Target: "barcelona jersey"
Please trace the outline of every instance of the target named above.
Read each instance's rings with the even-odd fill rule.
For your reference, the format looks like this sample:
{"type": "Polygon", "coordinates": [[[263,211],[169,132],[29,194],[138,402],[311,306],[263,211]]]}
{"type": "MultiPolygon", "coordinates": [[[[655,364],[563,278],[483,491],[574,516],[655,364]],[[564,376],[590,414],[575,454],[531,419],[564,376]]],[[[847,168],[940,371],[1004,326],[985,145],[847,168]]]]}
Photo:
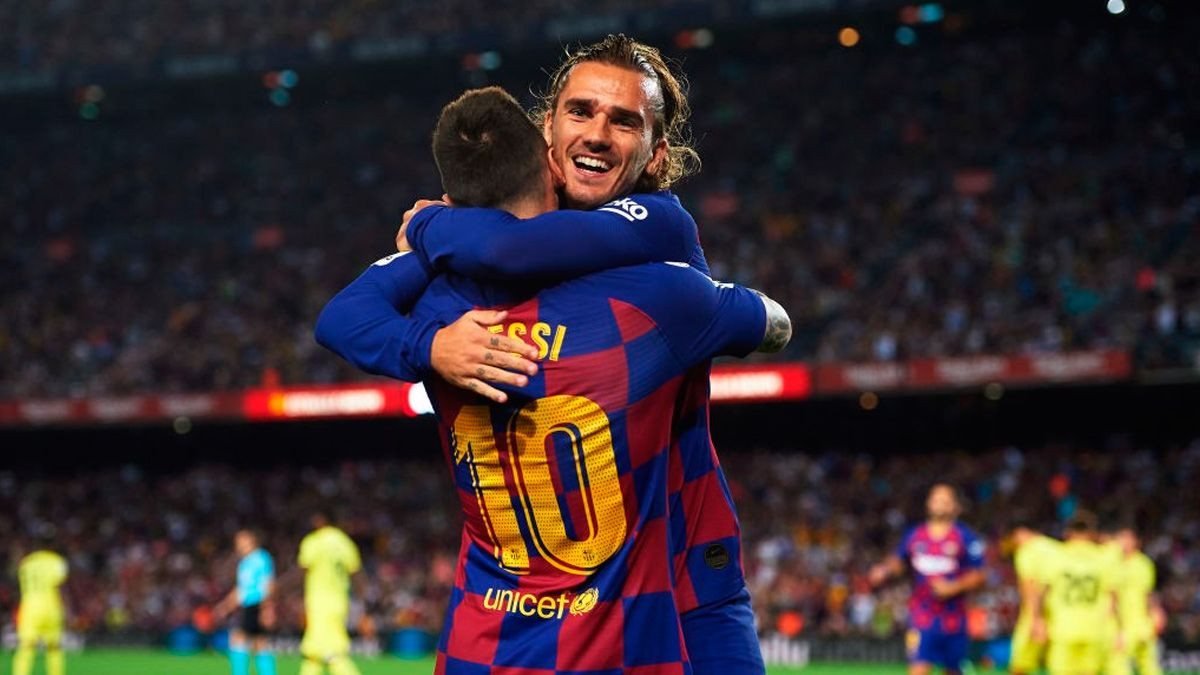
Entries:
{"type": "Polygon", "coordinates": [[[938,598],[930,585],[934,578],[954,579],[967,571],[982,567],[985,544],[975,533],[961,523],[955,523],[944,537],[935,537],[926,524],[917,525],[908,531],[897,550],[897,556],[908,563],[913,572],[914,581],[909,604],[910,624],[917,630],[953,634],[966,633],[966,610],[965,597],[961,594],[948,598],[938,598]]]}
{"type": "MultiPolygon", "coordinates": [[[[646,261],[686,259],[695,270],[709,274],[702,246],[697,239],[695,222],[672,192],[665,190],[619,198],[593,211],[552,211],[524,221],[496,209],[431,207],[416,214],[408,231],[413,245],[429,258],[429,265],[476,278],[495,276],[569,276],[606,269],[640,257],[646,261]]],[[[727,601],[745,589],[740,543],[740,529],[735,508],[709,432],[710,363],[706,361],[693,367],[685,376],[675,410],[670,475],[669,514],[678,610],[682,613],[727,601]]],[[[393,342],[390,335],[381,335],[379,355],[393,342]]]]}
{"type": "MultiPolygon", "coordinates": [[[[408,238],[418,253],[389,256],[377,262],[327,304],[317,325],[316,340],[366,371],[410,381],[422,380],[430,371],[428,356],[439,322],[397,314],[410,311],[440,269],[475,278],[564,278],[640,262],[686,259],[693,268],[707,274],[707,265],[696,235],[695,222],[672,193],[666,190],[622,198],[593,211],[552,211],[524,221],[497,209],[429,207],[417,213],[409,224],[408,238]]],[[[709,363],[695,365],[685,376],[675,411],[670,477],[669,509],[677,604],[680,613],[719,604],[739,595],[745,589],[740,547],[740,530],[733,504],[709,434],[709,363]]],[[[547,340],[545,336],[534,334],[531,339],[547,340]]]]}
{"type": "MultiPolygon", "coordinates": [[[[674,423],[691,373],[713,355],[749,353],[761,342],[766,320],[761,300],[747,289],[716,283],[684,264],[658,263],[601,272],[545,289],[484,286],[452,274],[435,278],[414,310],[414,316],[455,318],[473,307],[506,308],[510,315],[498,330],[539,348],[542,368],[526,387],[508,390],[509,402],[498,405],[437,380],[429,383],[450,470],[463,507],[465,522],[455,585],[438,649],[438,673],[690,673],[674,595],[679,551],[672,546],[668,499],[673,486],[680,500],[687,466],[672,467],[669,456],[679,428],[674,423]]],[[[727,568],[736,548],[708,554],[727,568]]],[[[714,478],[712,489],[725,500],[724,482],[714,478]]]]}

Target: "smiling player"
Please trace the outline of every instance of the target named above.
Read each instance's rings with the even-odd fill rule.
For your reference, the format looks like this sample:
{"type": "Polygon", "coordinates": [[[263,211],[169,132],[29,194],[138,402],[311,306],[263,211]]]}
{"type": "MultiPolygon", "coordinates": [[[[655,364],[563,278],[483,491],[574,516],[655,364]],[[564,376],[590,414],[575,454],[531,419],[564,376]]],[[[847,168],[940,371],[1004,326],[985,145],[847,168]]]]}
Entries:
{"type": "MultiPolygon", "coordinates": [[[[477,278],[516,279],[566,278],[618,266],[660,260],[685,260],[698,270],[708,272],[693,219],[666,188],[694,169],[699,160],[685,142],[688,107],[681,84],[655,49],[622,36],[612,36],[570,54],[552,76],[539,118],[550,147],[551,167],[562,187],[562,203],[594,211],[558,211],[523,220],[503,211],[436,207],[408,212],[409,227],[400,234],[430,266],[416,270],[402,258],[381,260],[329,303],[317,324],[317,340],[367,371],[415,381],[434,371],[444,380],[502,402],[508,396],[490,383],[522,386],[536,371],[537,350],[492,331],[504,315],[471,311],[448,323],[403,317],[435,272],[444,269],[477,278]]],[[[671,534],[676,598],[696,673],[762,672],[763,668],[740,553],[740,526],[708,429],[710,364],[704,361],[685,373],[672,428],[671,485],[671,534]]]]}

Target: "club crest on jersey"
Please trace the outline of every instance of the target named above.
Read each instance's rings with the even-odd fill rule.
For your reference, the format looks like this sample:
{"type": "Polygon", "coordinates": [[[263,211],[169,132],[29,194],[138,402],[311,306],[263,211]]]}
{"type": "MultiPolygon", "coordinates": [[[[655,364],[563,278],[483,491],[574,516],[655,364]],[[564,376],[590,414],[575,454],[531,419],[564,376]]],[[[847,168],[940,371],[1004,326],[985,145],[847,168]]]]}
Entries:
{"type": "Polygon", "coordinates": [[[571,604],[570,613],[576,616],[585,614],[591,611],[597,603],[598,599],[598,590],[593,587],[576,596],[571,604]]]}
{"type": "Polygon", "coordinates": [[[942,547],[945,554],[952,556],[956,555],[958,552],[957,544],[952,541],[950,542],[946,542],[942,547]]]}

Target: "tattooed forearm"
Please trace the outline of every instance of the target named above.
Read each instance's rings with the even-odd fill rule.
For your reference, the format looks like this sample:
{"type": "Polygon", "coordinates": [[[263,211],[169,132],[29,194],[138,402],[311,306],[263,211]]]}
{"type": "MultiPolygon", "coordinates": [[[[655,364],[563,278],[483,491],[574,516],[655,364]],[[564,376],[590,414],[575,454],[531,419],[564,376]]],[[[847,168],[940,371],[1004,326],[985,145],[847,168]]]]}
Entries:
{"type": "Polygon", "coordinates": [[[763,302],[766,313],[766,327],[763,340],[756,351],[766,353],[775,353],[781,351],[790,341],[792,334],[792,327],[790,318],[782,306],[765,294],[755,290],[763,302]]]}

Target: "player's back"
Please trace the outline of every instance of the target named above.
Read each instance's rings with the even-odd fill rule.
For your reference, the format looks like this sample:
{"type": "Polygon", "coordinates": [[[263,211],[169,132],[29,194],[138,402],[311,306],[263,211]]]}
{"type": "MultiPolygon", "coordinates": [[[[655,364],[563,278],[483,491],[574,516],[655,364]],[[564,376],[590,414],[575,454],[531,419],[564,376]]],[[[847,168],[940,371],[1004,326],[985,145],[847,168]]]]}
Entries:
{"type": "Polygon", "coordinates": [[[361,560],[357,545],[341,530],[332,526],[324,526],[310,533],[301,541],[298,562],[306,570],[305,587],[306,602],[347,603],[351,575],[361,568],[361,560]]]}
{"type": "Polygon", "coordinates": [[[508,307],[509,315],[501,330],[539,348],[542,370],[524,388],[509,391],[509,403],[496,405],[439,381],[429,384],[466,519],[457,583],[439,650],[449,672],[463,663],[557,670],[591,670],[662,666],[645,672],[675,672],[685,659],[674,600],[666,517],[667,455],[671,442],[671,419],[684,372],[716,353],[745,353],[761,341],[765,318],[760,301],[744,289],[717,288],[708,278],[684,266],[656,264],[603,272],[542,290],[485,288],[462,278],[441,277],[432,284],[415,312],[453,317],[472,307],[508,307]]]}
{"type": "Polygon", "coordinates": [[[60,586],[66,581],[68,568],[65,558],[54,552],[40,549],[28,555],[19,563],[18,572],[22,605],[27,607],[36,605],[41,606],[52,607],[61,606],[60,586]]]}
{"type": "Polygon", "coordinates": [[[1049,617],[1049,633],[1052,641],[1095,641],[1098,633],[1106,626],[1112,611],[1112,593],[1116,579],[1115,558],[1101,546],[1085,540],[1070,540],[1061,545],[1047,567],[1047,581],[1046,606],[1049,617]]]}

